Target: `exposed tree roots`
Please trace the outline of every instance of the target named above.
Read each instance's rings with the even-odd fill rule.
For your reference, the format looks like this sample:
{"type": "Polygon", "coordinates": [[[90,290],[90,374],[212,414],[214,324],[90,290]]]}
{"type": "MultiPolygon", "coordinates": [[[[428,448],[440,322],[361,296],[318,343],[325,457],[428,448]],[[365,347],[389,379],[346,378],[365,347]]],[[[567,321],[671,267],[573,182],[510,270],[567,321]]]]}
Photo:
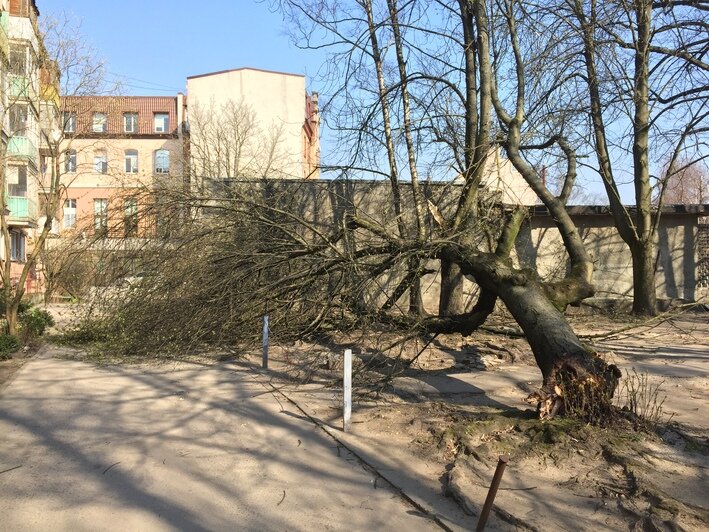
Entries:
{"type": "Polygon", "coordinates": [[[608,364],[595,353],[590,357],[582,357],[578,356],[561,359],[555,363],[541,390],[534,392],[527,397],[526,401],[536,406],[540,419],[551,419],[558,415],[574,416],[594,424],[601,424],[609,419],[614,411],[613,397],[622,373],[614,364],[608,364]]]}

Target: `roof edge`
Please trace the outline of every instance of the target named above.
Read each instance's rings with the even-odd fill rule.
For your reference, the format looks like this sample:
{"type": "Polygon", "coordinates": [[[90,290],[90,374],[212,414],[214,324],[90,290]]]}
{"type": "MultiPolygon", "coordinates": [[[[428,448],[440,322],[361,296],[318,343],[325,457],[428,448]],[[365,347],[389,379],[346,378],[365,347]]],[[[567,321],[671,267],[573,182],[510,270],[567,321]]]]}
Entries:
{"type": "MultiPolygon", "coordinates": [[[[688,214],[700,216],[709,216],[709,204],[671,204],[667,205],[663,205],[660,212],[662,214],[688,214]]],[[[611,208],[607,205],[572,205],[565,208],[570,215],[611,215],[611,208]]],[[[543,205],[535,205],[530,207],[530,212],[536,215],[550,215],[548,209],[543,205]]],[[[638,209],[634,206],[625,206],[625,208],[632,212],[638,209]]],[[[657,212],[656,206],[652,206],[652,211],[657,212]]]]}
{"type": "Polygon", "coordinates": [[[249,70],[259,72],[273,74],[292,76],[305,78],[305,74],[299,74],[279,71],[255,68],[251,67],[239,67],[241,68],[230,69],[218,71],[195,75],[187,76],[187,80],[222,74],[249,70]]]}

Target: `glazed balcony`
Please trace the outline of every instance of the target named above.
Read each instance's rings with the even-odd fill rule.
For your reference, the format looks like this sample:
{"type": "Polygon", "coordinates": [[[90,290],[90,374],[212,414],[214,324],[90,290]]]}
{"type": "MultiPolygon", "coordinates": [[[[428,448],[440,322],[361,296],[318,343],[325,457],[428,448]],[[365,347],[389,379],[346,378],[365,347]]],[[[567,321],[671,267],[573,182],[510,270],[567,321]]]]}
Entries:
{"type": "Polygon", "coordinates": [[[37,203],[29,198],[25,197],[9,196],[7,199],[7,209],[9,210],[8,221],[12,225],[25,224],[29,225],[36,223],[37,215],[37,203]]]}
{"type": "Polygon", "coordinates": [[[34,80],[29,76],[14,74],[8,74],[8,98],[23,99],[33,101],[37,100],[37,93],[34,80]]]}
{"type": "Polygon", "coordinates": [[[14,136],[9,139],[7,146],[7,153],[8,157],[25,159],[33,162],[36,167],[38,153],[37,148],[31,140],[26,137],[14,136]]]}

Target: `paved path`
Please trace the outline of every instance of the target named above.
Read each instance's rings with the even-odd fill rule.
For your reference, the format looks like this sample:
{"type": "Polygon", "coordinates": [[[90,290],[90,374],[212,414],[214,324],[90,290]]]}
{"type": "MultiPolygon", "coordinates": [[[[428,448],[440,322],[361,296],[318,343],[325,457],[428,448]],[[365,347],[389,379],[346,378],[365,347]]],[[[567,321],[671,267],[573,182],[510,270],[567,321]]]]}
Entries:
{"type": "Polygon", "coordinates": [[[186,364],[155,367],[97,367],[79,362],[54,359],[42,355],[26,364],[0,396],[0,530],[141,530],[435,530],[439,528],[364,469],[356,459],[308,421],[292,406],[268,392],[257,373],[231,365],[205,366],[186,364]]]}

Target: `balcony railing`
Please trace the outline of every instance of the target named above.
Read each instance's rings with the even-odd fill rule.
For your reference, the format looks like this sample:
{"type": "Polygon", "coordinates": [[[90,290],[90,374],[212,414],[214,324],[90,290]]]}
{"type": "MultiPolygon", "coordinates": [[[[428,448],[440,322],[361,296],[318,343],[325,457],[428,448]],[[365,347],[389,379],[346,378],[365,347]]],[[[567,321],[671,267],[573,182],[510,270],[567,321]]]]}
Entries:
{"type": "Polygon", "coordinates": [[[37,203],[29,198],[23,197],[9,196],[7,199],[7,207],[10,212],[8,216],[8,221],[11,223],[31,223],[36,222],[37,216],[37,203]]]}
{"type": "Polygon", "coordinates": [[[21,158],[31,160],[36,166],[37,162],[37,148],[29,138],[17,136],[14,136],[9,139],[7,146],[7,155],[10,157],[21,158]]]}
{"type": "Polygon", "coordinates": [[[31,77],[17,74],[8,74],[8,97],[13,98],[20,98],[35,101],[37,94],[35,84],[31,77]]]}

